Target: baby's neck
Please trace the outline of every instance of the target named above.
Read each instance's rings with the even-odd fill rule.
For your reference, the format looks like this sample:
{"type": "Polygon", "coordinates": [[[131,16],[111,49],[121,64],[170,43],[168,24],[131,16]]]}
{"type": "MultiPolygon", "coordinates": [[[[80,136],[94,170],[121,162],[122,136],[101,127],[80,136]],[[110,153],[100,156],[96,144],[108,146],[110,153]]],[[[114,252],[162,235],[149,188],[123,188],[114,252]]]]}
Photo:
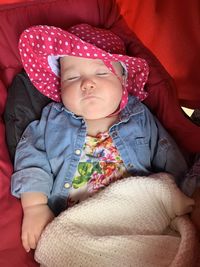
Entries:
{"type": "Polygon", "coordinates": [[[94,136],[101,132],[105,132],[108,131],[111,126],[118,121],[118,115],[115,115],[115,116],[103,118],[102,119],[90,120],[84,120],[86,121],[87,129],[87,135],[94,136]]]}

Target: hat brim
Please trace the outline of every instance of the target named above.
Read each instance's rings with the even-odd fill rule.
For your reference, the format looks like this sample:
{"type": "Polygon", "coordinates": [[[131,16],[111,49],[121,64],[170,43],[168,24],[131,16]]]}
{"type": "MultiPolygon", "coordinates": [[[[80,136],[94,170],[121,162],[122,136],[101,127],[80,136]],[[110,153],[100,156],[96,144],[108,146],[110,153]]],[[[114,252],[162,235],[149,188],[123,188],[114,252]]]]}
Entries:
{"type": "Polygon", "coordinates": [[[29,28],[22,33],[19,42],[19,50],[24,68],[33,84],[41,93],[57,102],[61,102],[60,89],[60,78],[58,64],[58,58],[67,55],[92,59],[101,59],[108,67],[112,72],[112,67],[110,62],[121,62],[126,67],[127,73],[127,79],[125,87],[127,93],[134,95],[140,100],[144,100],[148,93],[143,89],[148,78],[149,69],[145,60],[140,58],[130,57],[126,55],[112,54],[105,51],[91,44],[84,41],[78,37],[68,32],[56,27],[40,25],[29,28]]]}

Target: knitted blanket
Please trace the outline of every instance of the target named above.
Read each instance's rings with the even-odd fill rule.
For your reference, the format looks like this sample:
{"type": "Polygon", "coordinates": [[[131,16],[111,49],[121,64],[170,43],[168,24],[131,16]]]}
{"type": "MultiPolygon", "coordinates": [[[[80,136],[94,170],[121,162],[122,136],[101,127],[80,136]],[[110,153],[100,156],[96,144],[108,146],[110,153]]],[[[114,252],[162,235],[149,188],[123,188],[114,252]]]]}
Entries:
{"type": "Polygon", "coordinates": [[[65,211],[46,227],[39,241],[35,254],[35,258],[42,266],[51,267],[112,267],[110,266],[121,267],[131,266],[138,267],[160,267],[164,266],[179,267],[189,267],[196,266],[197,244],[196,232],[192,224],[186,214],[191,211],[194,201],[186,196],[178,189],[170,176],[163,173],[147,177],[132,177],[121,180],[114,183],[92,197],[65,211]]]}

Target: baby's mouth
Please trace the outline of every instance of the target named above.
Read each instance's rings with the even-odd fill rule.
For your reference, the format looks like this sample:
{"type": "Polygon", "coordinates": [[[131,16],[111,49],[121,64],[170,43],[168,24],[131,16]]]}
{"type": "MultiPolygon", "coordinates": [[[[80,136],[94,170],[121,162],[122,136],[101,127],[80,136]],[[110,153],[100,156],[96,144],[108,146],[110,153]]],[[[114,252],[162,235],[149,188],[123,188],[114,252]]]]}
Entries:
{"type": "Polygon", "coordinates": [[[85,96],[81,99],[83,100],[96,99],[100,98],[94,95],[86,95],[88,96],[85,96]]]}

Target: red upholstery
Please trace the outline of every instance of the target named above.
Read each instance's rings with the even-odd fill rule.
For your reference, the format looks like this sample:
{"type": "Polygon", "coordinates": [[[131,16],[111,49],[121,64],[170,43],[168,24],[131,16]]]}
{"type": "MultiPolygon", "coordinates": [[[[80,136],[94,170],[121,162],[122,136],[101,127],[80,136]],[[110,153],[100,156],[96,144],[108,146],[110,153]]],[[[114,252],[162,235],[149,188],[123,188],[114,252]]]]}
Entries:
{"type": "MultiPolygon", "coordinates": [[[[58,26],[66,29],[70,26],[75,24],[84,22],[96,26],[110,28],[124,39],[127,47],[127,52],[131,55],[136,55],[141,56],[147,59],[151,66],[151,71],[147,88],[149,92],[149,96],[145,101],[157,115],[168,130],[172,133],[179,145],[187,151],[192,152],[200,151],[200,144],[199,140],[200,134],[200,128],[195,126],[183,116],[178,105],[178,101],[176,97],[176,90],[171,79],[159,63],[141,44],[134,35],[127,27],[122,18],[119,17],[118,11],[114,0],[78,0],[74,1],[66,0],[37,0],[9,5],[0,5],[0,97],[0,111],[2,116],[5,105],[8,84],[10,84],[15,74],[20,71],[21,65],[17,48],[17,44],[20,33],[26,28],[32,25],[43,24],[58,26]]],[[[19,201],[10,195],[10,176],[12,172],[12,167],[9,158],[5,141],[5,131],[3,122],[1,118],[0,123],[0,222],[0,234],[1,238],[0,247],[0,266],[7,267],[30,267],[37,266],[33,259],[32,253],[26,254],[22,248],[20,239],[21,209],[19,201]]],[[[134,3],[131,1],[130,6],[134,3]]]]}
{"type": "Polygon", "coordinates": [[[199,73],[200,65],[200,36],[199,32],[200,8],[200,4],[199,0],[194,0],[190,1],[186,0],[179,1],[157,0],[140,0],[136,1],[128,0],[117,0],[117,1],[121,7],[121,12],[124,16],[129,26],[143,42],[159,59],[175,80],[178,91],[178,97],[181,104],[193,108],[200,108],[200,91],[199,87],[200,83],[200,77],[199,73]]]}

